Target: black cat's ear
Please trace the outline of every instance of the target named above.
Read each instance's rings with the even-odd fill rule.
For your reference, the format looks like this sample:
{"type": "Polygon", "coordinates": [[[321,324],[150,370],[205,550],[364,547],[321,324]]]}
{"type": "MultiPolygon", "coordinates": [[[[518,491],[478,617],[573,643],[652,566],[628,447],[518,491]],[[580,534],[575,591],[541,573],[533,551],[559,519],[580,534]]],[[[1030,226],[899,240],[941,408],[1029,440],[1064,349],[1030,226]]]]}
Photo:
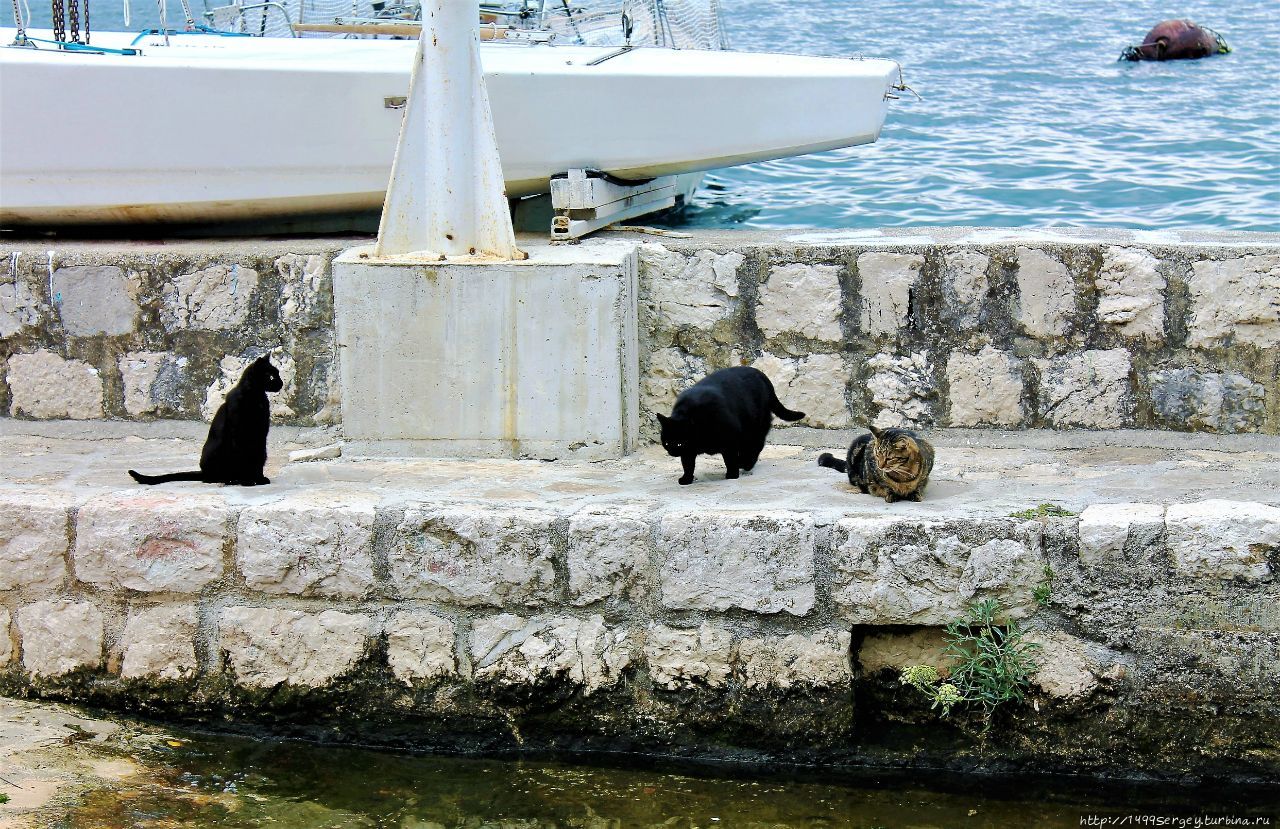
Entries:
{"type": "Polygon", "coordinates": [[[670,422],[670,418],[660,413],[656,413],[656,416],[659,422],[662,426],[666,426],[670,422]]]}
{"type": "Polygon", "coordinates": [[[869,425],[869,429],[873,435],[877,440],[884,440],[884,433],[873,425],[869,425]]]}

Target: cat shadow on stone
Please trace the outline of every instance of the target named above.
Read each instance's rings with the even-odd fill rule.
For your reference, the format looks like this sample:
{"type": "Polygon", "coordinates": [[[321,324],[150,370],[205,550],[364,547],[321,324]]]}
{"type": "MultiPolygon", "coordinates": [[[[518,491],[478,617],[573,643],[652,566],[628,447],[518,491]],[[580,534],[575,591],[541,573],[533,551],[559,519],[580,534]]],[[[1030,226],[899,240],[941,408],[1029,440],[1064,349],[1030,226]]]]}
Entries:
{"type": "Polygon", "coordinates": [[[913,431],[895,428],[878,429],[872,425],[870,433],[859,436],[851,442],[844,462],[825,452],[818,459],[818,464],[847,474],[850,484],[865,494],[871,494],[891,503],[902,500],[921,501],[934,463],[934,450],[930,443],[913,431]]]}
{"type": "Polygon", "coordinates": [[[773,385],[765,374],[752,367],[733,367],[714,372],[678,395],[670,416],[657,415],[661,428],[661,443],[669,455],[682,458],[683,473],[677,483],[687,485],[693,483],[696,458],[698,454],[720,454],[724,460],[727,479],[737,479],[740,472],[753,469],[764,446],[775,415],[786,421],[796,421],[804,417],[804,413],[786,409],[777,398],[773,385]]]}
{"type": "Polygon", "coordinates": [[[216,412],[201,454],[199,471],[182,472],[150,476],[129,469],[129,475],[138,483],[152,485],[175,481],[194,481],[245,486],[265,485],[271,482],[263,475],[267,456],[267,438],[270,425],[270,404],[267,393],[281,391],[283,382],[276,368],[265,355],[249,365],[216,412]]]}

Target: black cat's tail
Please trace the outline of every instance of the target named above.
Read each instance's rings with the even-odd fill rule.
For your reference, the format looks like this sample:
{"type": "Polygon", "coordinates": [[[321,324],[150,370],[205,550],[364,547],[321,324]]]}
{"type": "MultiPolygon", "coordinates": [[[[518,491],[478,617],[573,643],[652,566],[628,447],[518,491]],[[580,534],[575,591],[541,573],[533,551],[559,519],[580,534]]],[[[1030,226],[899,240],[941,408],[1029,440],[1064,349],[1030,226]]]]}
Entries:
{"type": "Polygon", "coordinates": [[[842,473],[847,473],[848,470],[846,461],[838,459],[830,453],[822,453],[818,459],[818,465],[823,467],[830,468],[842,473]]]}
{"type": "Polygon", "coordinates": [[[174,473],[156,476],[150,476],[141,474],[133,470],[128,470],[128,474],[138,483],[148,485],[153,485],[176,481],[203,481],[203,473],[199,471],[174,473]]]}
{"type": "Polygon", "coordinates": [[[771,388],[771,401],[770,408],[773,414],[785,421],[792,422],[797,421],[805,417],[805,413],[790,410],[784,407],[771,388]]]}

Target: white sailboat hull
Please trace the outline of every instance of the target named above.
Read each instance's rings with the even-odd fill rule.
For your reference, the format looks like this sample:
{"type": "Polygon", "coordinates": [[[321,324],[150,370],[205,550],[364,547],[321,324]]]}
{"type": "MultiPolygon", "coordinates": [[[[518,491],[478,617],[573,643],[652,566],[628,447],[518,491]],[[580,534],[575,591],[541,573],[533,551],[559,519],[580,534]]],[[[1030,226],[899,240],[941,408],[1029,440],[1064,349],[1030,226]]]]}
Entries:
{"type": "MultiPolygon", "coordinates": [[[[90,54],[0,47],[0,226],[212,221],[377,210],[382,204],[402,115],[394,99],[405,96],[415,42],[379,40],[275,39],[183,35],[140,39],[141,55],[90,54]]],[[[590,65],[614,49],[493,43],[480,47],[508,196],[547,192],[550,177],[571,168],[596,168],[627,179],[679,174],[872,142],[880,132],[897,66],[893,62],[642,48],[590,65]]],[[[94,45],[121,48],[135,39],[129,33],[93,33],[94,45]]],[[[13,30],[0,29],[0,42],[12,42],[13,30]]]]}

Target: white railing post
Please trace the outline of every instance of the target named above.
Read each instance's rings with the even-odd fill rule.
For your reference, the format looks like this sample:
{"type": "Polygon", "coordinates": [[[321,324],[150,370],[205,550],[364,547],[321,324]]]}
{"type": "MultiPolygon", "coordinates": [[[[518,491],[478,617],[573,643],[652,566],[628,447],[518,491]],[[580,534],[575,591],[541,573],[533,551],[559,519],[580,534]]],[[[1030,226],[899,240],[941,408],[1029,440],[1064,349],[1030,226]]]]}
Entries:
{"type": "Polygon", "coordinates": [[[403,121],[374,253],[378,257],[416,253],[435,259],[475,256],[508,260],[525,258],[516,246],[479,54],[479,9],[477,0],[425,0],[421,5],[422,25],[403,121]]]}

